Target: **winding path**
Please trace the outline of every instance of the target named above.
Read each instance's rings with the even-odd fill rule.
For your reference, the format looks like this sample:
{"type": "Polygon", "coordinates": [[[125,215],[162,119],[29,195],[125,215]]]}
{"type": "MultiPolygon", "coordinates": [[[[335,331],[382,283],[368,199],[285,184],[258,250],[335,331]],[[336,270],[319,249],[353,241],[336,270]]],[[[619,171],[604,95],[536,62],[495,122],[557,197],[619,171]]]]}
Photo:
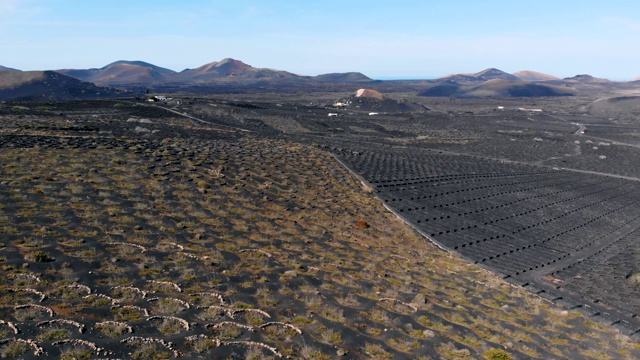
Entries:
{"type": "MultiPolygon", "coordinates": [[[[143,106],[152,107],[158,108],[195,121],[205,124],[226,128],[228,129],[215,129],[222,131],[228,131],[232,130],[250,133],[253,131],[245,129],[228,125],[225,125],[204,120],[185,113],[180,112],[176,110],[158,105],[144,103],[143,106]]],[[[139,102],[135,104],[140,104],[139,102]]]]}

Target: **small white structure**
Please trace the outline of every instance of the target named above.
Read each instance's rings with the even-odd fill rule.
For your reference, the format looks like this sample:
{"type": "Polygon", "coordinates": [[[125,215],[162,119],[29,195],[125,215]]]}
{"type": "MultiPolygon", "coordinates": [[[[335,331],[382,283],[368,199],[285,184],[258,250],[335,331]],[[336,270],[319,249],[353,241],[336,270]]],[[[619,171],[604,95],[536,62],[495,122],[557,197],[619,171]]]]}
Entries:
{"type": "Polygon", "coordinates": [[[330,117],[335,117],[333,116],[337,117],[339,115],[336,113],[328,113],[329,118],[330,117]]]}
{"type": "Polygon", "coordinates": [[[375,112],[371,112],[370,111],[369,116],[377,115],[380,113],[375,112]]]}
{"type": "Polygon", "coordinates": [[[167,98],[166,96],[162,95],[155,95],[149,98],[148,99],[149,102],[158,102],[170,100],[172,98],[167,98]]]}

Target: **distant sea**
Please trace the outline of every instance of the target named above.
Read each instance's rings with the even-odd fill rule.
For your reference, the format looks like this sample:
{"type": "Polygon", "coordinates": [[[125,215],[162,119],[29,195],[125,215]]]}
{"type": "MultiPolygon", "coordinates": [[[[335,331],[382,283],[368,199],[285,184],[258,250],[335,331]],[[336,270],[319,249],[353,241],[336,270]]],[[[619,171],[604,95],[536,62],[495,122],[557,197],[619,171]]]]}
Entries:
{"type": "Polygon", "coordinates": [[[396,76],[398,77],[390,76],[384,76],[380,77],[372,76],[368,76],[371,78],[377,80],[429,80],[434,80],[438,78],[437,76],[396,76]]]}

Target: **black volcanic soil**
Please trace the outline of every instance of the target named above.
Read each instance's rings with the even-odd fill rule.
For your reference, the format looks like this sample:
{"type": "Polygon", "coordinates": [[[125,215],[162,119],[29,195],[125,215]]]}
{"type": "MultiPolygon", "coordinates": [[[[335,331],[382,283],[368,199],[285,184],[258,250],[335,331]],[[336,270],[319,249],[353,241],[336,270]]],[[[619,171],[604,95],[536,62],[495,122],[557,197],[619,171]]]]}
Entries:
{"type": "MultiPolygon", "coordinates": [[[[638,182],[631,178],[614,177],[634,171],[610,165],[608,175],[577,171],[598,171],[588,150],[575,150],[597,132],[604,139],[613,133],[586,124],[586,134],[575,134],[581,127],[559,109],[582,106],[576,101],[562,105],[551,99],[469,102],[437,98],[429,102],[399,95],[396,100],[414,101],[436,110],[423,112],[397,112],[376,117],[357,109],[342,109],[339,117],[329,117],[336,94],[275,94],[175,97],[160,104],[132,100],[31,103],[0,103],[0,269],[0,355],[17,358],[172,358],[276,358],[282,356],[307,359],[358,358],[639,358],[640,347],[633,338],[638,304],[623,299],[638,296],[634,263],[638,182]],[[574,161],[582,167],[560,169],[554,161],[574,161]],[[516,110],[520,107],[545,109],[542,113],[516,110]],[[387,210],[394,210],[406,223],[387,210]]],[[[639,158],[631,145],[607,145],[627,151],[606,153],[613,165],[624,156],[634,165],[639,158]]]]}
{"type": "MultiPolygon", "coordinates": [[[[639,159],[635,126],[626,122],[599,118],[570,109],[585,109],[590,99],[568,100],[564,108],[551,99],[538,98],[529,100],[455,101],[444,99],[423,103],[437,110],[429,113],[398,113],[381,117],[358,114],[356,106],[346,110],[339,118],[323,117],[331,110],[316,106],[297,107],[289,119],[271,123],[282,131],[302,134],[307,140],[335,153],[374,186],[387,204],[439,243],[521,285],[535,281],[540,288],[549,286],[549,280],[544,280],[544,268],[553,265],[547,277],[584,260],[575,256],[594,256],[609,245],[596,240],[605,237],[610,243],[625,244],[614,247],[621,253],[630,246],[614,236],[638,225],[635,216],[637,181],[640,177],[636,165],[639,159]],[[526,273],[536,272],[534,280],[526,273]],[[440,186],[431,188],[430,183],[440,186]]],[[[562,298],[569,307],[594,307],[600,297],[585,297],[572,291],[563,292],[563,287],[556,284],[546,291],[548,298],[562,298]]],[[[634,332],[640,325],[631,323],[640,308],[618,307],[612,320],[603,319],[605,323],[628,323],[628,332],[634,332]]],[[[628,288],[628,282],[616,280],[620,287],[638,294],[638,289],[628,288]]],[[[270,107],[264,104],[257,112],[268,113],[270,107]]],[[[591,314],[602,313],[595,309],[591,314]]]]}

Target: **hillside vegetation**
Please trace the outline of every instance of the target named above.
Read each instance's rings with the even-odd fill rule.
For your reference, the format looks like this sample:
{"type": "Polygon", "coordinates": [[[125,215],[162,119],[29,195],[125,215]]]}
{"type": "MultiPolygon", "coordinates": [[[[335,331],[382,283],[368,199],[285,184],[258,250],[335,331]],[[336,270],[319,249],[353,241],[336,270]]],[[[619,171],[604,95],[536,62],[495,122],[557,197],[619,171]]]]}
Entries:
{"type": "Polygon", "coordinates": [[[360,358],[383,359],[515,359],[538,358],[632,359],[640,357],[640,347],[635,341],[576,312],[563,310],[435,246],[384,208],[371,192],[327,152],[286,140],[252,135],[176,117],[154,110],[146,113],[147,118],[123,116],[112,109],[128,109],[126,103],[65,104],[67,117],[29,115],[24,107],[4,106],[0,134],[0,267],[0,355],[9,358],[194,358],[243,358],[262,359],[286,357],[308,359],[360,358]],[[85,120],[80,128],[68,126],[75,113],[85,120]],[[162,124],[159,134],[144,130],[149,123],[162,124]]]}

